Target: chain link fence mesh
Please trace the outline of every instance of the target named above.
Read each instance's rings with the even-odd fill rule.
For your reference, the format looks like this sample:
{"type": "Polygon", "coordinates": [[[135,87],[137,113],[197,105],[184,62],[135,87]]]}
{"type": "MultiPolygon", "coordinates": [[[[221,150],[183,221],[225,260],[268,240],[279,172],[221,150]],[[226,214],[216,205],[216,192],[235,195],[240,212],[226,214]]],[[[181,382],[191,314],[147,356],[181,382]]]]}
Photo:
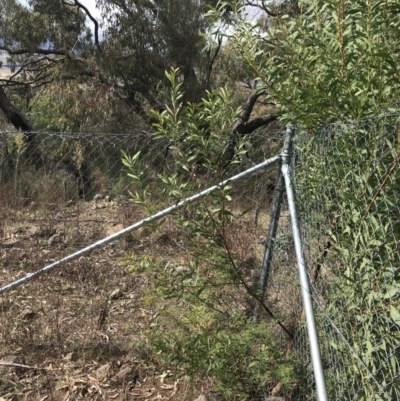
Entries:
{"type": "MultiPolygon", "coordinates": [[[[399,167],[400,157],[399,114],[340,124],[328,125],[314,133],[298,132],[296,140],[296,164],[295,175],[297,198],[301,218],[304,252],[308,265],[328,389],[330,399],[357,400],[394,400],[400,398],[400,291],[399,279],[400,211],[399,206],[400,172],[399,167]]],[[[308,365],[305,371],[300,399],[315,399],[312,367],[308,365]]],[[[295,349],[302,361],[306,361],[309,354],[305,330],[300,320],[295,349]]]]}
{"type": "MultiPolygon", "coordinates": [[[[140,165],[147,183],[153,184],[156,211],[169,206],[158,185],[157,174],[168,167],[174,173],[173,153],[166,140],[155,140],[150,135],[78,134],[35,132],[33,141],[29,144],[20,132],[0,132],[0,285],[4,285],[80,249],[145,217],[145,212],[129,199],[130,193],[142,190],[127,175],[123,167],[121,149],[131,156],[141,151],[140,165]]],[[[149,255],[160,255],[170,262],[169,272],[184,265],[185,248],[180,242],[175,216],[170,216],[159,225],[146,227],[31,282],[0,296],[0,358],[10,355],[18,355],[18,361],[46,368],[61,363],[62,376],[78,382],[96,374],[103,363],[110,362],[111,370],[107,377],[114,377],[125,363],[139,368],[144,363],[142,330],[154,321],[156,314],[142,297],[152,285],[152,278],[144,272],[132,274],[130,269],[139,258],[149,255]]],[[[230,232],[231,245],[243,261],[244,279],[248,285],[257,285],[269,217],[269,208],[278,168],[277,164],[234,184],[234,196],[230,207],[237,213],[245,212],[230,232]]],[[[202,171],[193,187],[201,190],[279,153],[285,133],[254,134],[247,144],[241,162],[234,165],[219,178],[202,171]]],[[[46,394],[46,383],[27,382],[20,387],[20,394],[46,394]]],[[[244,295],[238,291],[226,305],[227,311],[234,305],[244,308],[244,295]]],[[[6,399],[16,397],[13,386],[1,381],[1,393],[6,399]]],[[[173,389],[164,388],[148,397],[170,397],[173,389]]],[[[105,380],[92,395],[105,393],[109,382],[105,380]]],[[[138,389],[127,386],[126,390],[130,397],[139,396],[138,389]]],[[[69,390],[58,386],[57,394],[64,397],[69,390]]],[[[282,291],[283,281],[274,280],[277,292],[282,291]]],[[[59,373],[51,372],[51,381],[59,380],[59,373]]],[[[277,329],[283,345],[288,338],[277,329]]],[[[155,383],[143,386],[143,392],[151,390],[155,383]]],[[[203,199],[204,207],[209,207],[208,199],[203,199]]]]}
{"type": "MultiPolygon", "coordinates": [[[[330,399],[361,400],[394,400],[400,398],[400,335],[399,246],[400,224],[399,192],[400,186],[399,166],[400,162],[399,115],[391,115],[344,124],[331,124],[315,132],[297,132],[292,168],[304,248],[312,291],[328,390],[330,399]]],[[[28,146],[21,133],[2,132],[0,144],[1,285],[39,268],[143,218],[145,213],[129,200],[129,191],[141,190],[126,177],[121,160],[121,149],[131,155],[141,151],[141,166],[146,180],[157,186],[157,173],[169,166],[174,173],[173,155],[166,141],[155,141],[149,136],[36,133],[32,146],[28,146]]],[[[2,349],[20,354],[28,364],[38,358],[44,364],[53,358],[62,359],[71,352],[97,360],[89,372],[116,355],[126,359],[133,342],[141,341],[141,329],[154,321],[154,312],[143,303],[142,294],[152,283],[147,274],[131,274],[125,264],[132,265],[131,255],[162,254],[179,267],[184,262],[177,246],[174,217],[170,216],[158,228],[150,227],[82,258],[45,277],[0,298],[2,349]]],[[[277,394],[285,399],[314,400],[316,395],[289,216],[284,199],[274,246],[265,302],[275,317],[294,334],[291,340],[277,325],[275,335],[288,358],[297,359],[298,381],[290,391],[279,392],[279,383],[271,383],[253,397],[262,400],[277,394]]],[[[232,202],[233,209],[247,212],[231,231],[232,244],[242,257],[248,284],[257,284],[269,220],[269,208],[277,171],[276,166],[235,184],[235,197],[232,202]]],[[[226,177],[280,152],[284,134],[254,135],[242,160],[225,173],[226,177]]],[[[204,173],[195,185],[200,191],[219,180],[204,173]]],[[[160,194],[155,206],[161,208],[168,202],[160,194]]],[[[260,321],[272,319],[261,309],[260,321]]],[[[239,296],[231,302],[238,305],[239,296]]]]}

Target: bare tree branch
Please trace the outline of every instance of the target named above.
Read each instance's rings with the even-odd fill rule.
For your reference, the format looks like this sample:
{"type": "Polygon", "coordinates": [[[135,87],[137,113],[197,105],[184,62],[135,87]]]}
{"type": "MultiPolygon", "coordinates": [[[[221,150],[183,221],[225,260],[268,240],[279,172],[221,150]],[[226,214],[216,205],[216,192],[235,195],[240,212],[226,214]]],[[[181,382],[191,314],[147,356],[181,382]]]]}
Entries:
{"type": "Polygon", "coordinates": [[[206,87],[208,87],[211,79],[211,77],[213,66],[221,48],[222,42],[222,38],[220,35],[218,38],[218,44],[213,56],[212,56],[207,73],[206,82],[206,87]]]}
{"type": "Polygon", "coordinates": [[[32,127],[24,115],[18,111],[16,107],[12,104],[4,90],[2,86],[0,86],[0,108],[4,113],[8,120],[13,124],[16,129],[20,129],[25,132],[28,131],[32,131],[32,127]]]}
{"type": "Polygon", "coordinates": [[[16,367],[26,369],[31,369],[38,370],[38,368],[34,366],[30,366],[22,364],[14,363],[4,362],[0,362],[0,366],[11,367],[16,367]]]}
{"type": "Polygon", "coordinates": [[[44,81],[39,83],[39,84],[32,86],[32,89],[36,89],[44,85],[54,82],[54,79],[49,79],[51,80],[44,81]]]}
{"type": "Polygon", "coordinates": [[[250,86],[252,89],[250,92],[246,101],[242,107],[242,110],[232,128],[232,131],[228,143],[222,156],[222,163],[223,167],[228,167],[234,157],[238,139],[243,136],[249,134],[262,126],[266,125],[278,119],[278,114],[269,114],[249,121],[252,112],[257,101],[261,95],[265,94],[265,90],[257,90],[257,81],[246,81],[246,86],[250,86]]]}
{"type": "Polygon", "coordinates": [[[64,0],[63,0],[63,4],[71,6],[75,6],[83,10],[89,18],[93,23],[94,25],[94,29],[95,43],[97,48],[100,53],[102,53],[102,50],[100,45],[98,33],[99,29],[99,25],[97,20],[95,19],[87,8],[87,7],[83,5],[80,1],[76,0],[74,0],[74,3],[72,4],[64,0]]]}
{"type": "Polygon", "coordinates": [[[24,48],[20,49],[16,49],[14,50],[8,47],[4,46],[0,46],[0,50],[3,50],[7,52],[11,55],[32,54],[54,55],[62,55],[69,56],[69,54],[66,50],[52,49],[46,49],[40,48],[32,49],[24,48]]]}
{"type": "MultiPolygon", "coordinates": [[[[24,82],[20,81],[16,81],[8,79],[0,79],[0,82],[4,82],[6,85],[3,86],[15,86],[13,85],[28,86],[34,84],[42,80],[44,80],[50,77],[53,74],[49,73],[43,76],[38,76],[34,79],[30,81],[24,82]]],[[[39,73],[42,74],[45,70],[46,69],[41,69],[43,70],[39,73]]],[[[41,83],[37,86],[41,86],[43,84],[41,83]]],[[[50,82],[54,80],[52,78],[52,80],[50,82]]],[[[0,108],[1,110],[1,105],[0,108]]]]}
{"type": "Polygon", "coordinates": [[[245,135],[249,134],[262,126],[266,125],[276,120],[278,116],[275,114],[269,114],[264,116],[256,118],[244,124],[237,130],[241,135],[245,135]]]}
{"type": "Polygon", "coordinates": [[[274,17],[278,17],[279,15],[278,13],[272,12],[268,6],[266,4],[264,0],[263,2],[262,0],[261,5],[250,0],[246,0],[246,5],[256,7],[266,12],[269,16],[274,17]]]}
{"type": "MultiPolygon", "coordinates": [[[[59,61],[63,61],[66,58],[52,59],[46,56],[38,60],[36,60],[30,61],[22,65],[19,69],[19,70],[9,77],[10,82],[11,81],[18,75],[27,67],[32,64],[41,63],[39,62],[46,61],[56,63],[59,61]]],[[[27,70],[30,71],[38,71],[36,70],[27,70]]]]}
{"type": "Polygon", "coordinates": [[[13,85],[28,86],[29,84],[29,83],[18,81],[11,81],[8,79],[0,79],[0,82],[5,82],[3,83],[7,84],[2,86],[13,86],[13,85]]]}
{"type": "Polygon", "coordinates": [[[244,80],[240,81],[240,85],[245,88],[248,89],[252,89],[251,81],[250,81],[247,79],[242,79],[244,80]]]}
{"type": "Polygon", "coordinates": [[[258,91],[254,89],[255,85],[256,87],[256,82],[253,82],[251,85],[253,89],[249,94],[249,95],[245,103],[242,107],[242,110],[235,124],[234,125],[233,130],[235,131],[241,126],[247,123],[253,110],[255,104],[258,99],[263,93],[262,91],[258,91]]]}

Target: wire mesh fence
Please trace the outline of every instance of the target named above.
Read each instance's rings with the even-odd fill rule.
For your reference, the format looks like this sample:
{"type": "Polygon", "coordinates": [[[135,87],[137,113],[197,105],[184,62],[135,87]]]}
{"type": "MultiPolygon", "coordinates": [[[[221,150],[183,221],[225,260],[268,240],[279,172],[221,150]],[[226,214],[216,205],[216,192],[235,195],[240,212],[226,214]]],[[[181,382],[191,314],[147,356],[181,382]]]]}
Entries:
{"type": "MultiPolygon", "coordinates": [[[[20,355],[24,363],[35,362],[43,365],[68,358],[67,374],[77,380],[83,372],[89,376],[106,360],[117,376],[120,358],[131,364],[146,364],[141,345],[144,328],[157,327],[160,332],[174,329],[178,338],[194,337],[206,320],[209,329],[218,328],[207,340],[207,348],[212,346],[215,335],[229,329],[229,346],[237,345],[236,353],[221,354],[218,341],[212,351],[228,364],[220,368],[235,371],[235,386],[252,399],[267,400],[275,396],[290,400],[313,400],[317,397],[288,208],[283,197],[262,308],[249,294],[257,294],[263,258],[266,250],[271,201],[278,171],[276,165],[232,185],[228,198],[217,194],[166,218],[161,223],[144,227],[138,232],[85,256],[19,290],[11,291],[0,298],[0,338],[3,352],[20,355]],[[244,332],[256,344],[264,335],[277,351],[271,364],[274,370],[295,368],[297,380],[288,388],[279,374],[264,371],[249,378],[258,361],[252,360],[253,370],[246,369],[245,358],[256,350],[263,361],[265,348],[253,345],[240,355],[243,332],[232,330],[232,321],[244,329],[236,310],[253,320],[256,309],[259,329],[244,332]],[[216,227],[212,224],[196,238],[199,222],[204,225],[212,212],[222,221],[222,252],[210,253],[207,230],[215,234],[216,227]],[[212,299],[217,318],[198,306],[192,311],[184,301],[203,293],[210,298],[201,299],[205,306],[212,299]],[[183,291],[179,304],[168,303],[173,291],[183,291]],[[168,307],[169,321],[160,321],[158,315],[168,307]],[[70,359],[72,354],[78,355],[80,367],[70,359]],[[84,364],[83,359],[96,359],[96,364],[84,364]],[[157,274],[149,270],[149,265],[158,266],[157,274]]],[[[400,146],[398,114],[343,124],[331,124],[315,132],[303,131],[297,132],[291,170],[295,182],[296,202],[301,221],[301,234],[314,305],[329,399],[362,400],[394,400],[400,398],[400,339],[399,238],[400,232],[399,183],[400,146]]],[[[150,136],[57,134],[35,133],[34,141],[28,143],[21,134],[2,132],[0,152],[1,273],[0,284],[9,282],[117,231],[180,200],[158,187],[161,172],[176,177],[178,150],[165,140],[156,140],[150,136]],[[131,156],[140,152],[138,168],[146,187],[128,177],[121,159],[121,149],[131,156]],[[151,190],[153,206],[147,211],[128,199],[133,193],[145,194],[151,190]]],[[[280,153],[284,134],[252,136],[239,161],[216,176],[197,166],[183,186],[192,194],[280,153]]],[[[182,353],[185,343],[167,343],[167,348],[184,363],[197,356],[182,353]]],[[[170,398],[174,387],[160,387],[147,398],[170,398]]],[[[209,360],[208,371],[220,372],[209,360]]],[[[136,389],[125,390],[132,396],[139,396],[136,389]]],[[[108,384],[106,380],[98,389],[99,395],[108,384]]]]}
{"type": "MultiPolygon", "coordinates": [[[[211,198],[166,218],[161,223],[144,227],[139,231],[81,257],[49,275],[43,276],[26,286],[7,292],[0,297],[0,358],[10,355],[18,355],[18,362],[44,367],[55,387],[55,396],[77,395],[84,388],[90,388],[94,396],[103,394],[126,362],[134,369],[148,364],[143,345],[143,330],[153,325],[158,313],[148,302],[148,291],[152,292],[154,277],[140,265],[147,258],[160,265],[160,276],[173,278],[168,285],[191,282],[193,273],[189,271],[194,255],[188,248],[192,235],[189,228],[182,227],[181,222],[202,210],[211,210],[219,199],[211,198]],[[105,362],[111,365],[106,381],[96,381],[97,390],[88,384],[105,362]],[[64,387],[60,385],[60,375],[56,372],[49,373],[48,366],[61,366],[62,376],[82,385],[64,387]]],[[[158,186],[158,173],[167,169],[172,177],[174,173],[173,152],[166,141],[155,140],[149,136],[60,134],[56,133],[34,133],[34,141],[28,143],[21,133],[1,132],[0,210],[1,215],[0,250],[0,285],[4,285],[135,223],[150,213],[173,204],[158,186]],[[147,211],[129,200],[130,194],[144,190],[128,177],[123,168],[121,149],[131,156],[141,151],[139,169],[155,195],[153,211],[147,211]]],[[[278,167],[272,166],[232,185],[232,200],[228,208],[238,217],[227,232],[228,247],[234,250],[236,260],[242,272],[230,285],[231,290],[221,291],[218,301],[222,312],[228,315],[240,310],[252,315],[253,306],[243,289],[231,291],[240,279],[248,287],[257,286],[269,216],[269,207],[278,167]]],[[[282,145],[284,133],[254,135],[240,161],[217,177],[200,170],[191,188],[201,190],[278,153],[282,145]]],[[[5,378],[0,384],[1,395],[7,398],[27,396],[35,391],[40,395],[46,394],[46,382],[39,380],[21,383],[18,396],[5,378]]],[[[137,386],[127,385],[126,390],[130,397],[144,395],[155,386],[146,378],[145,367],[136,379],[137,386]]],[[[166,387],[167,379],[150,398],[170,398],[175,387],[166,387]]],[[[220,262],[214,262],[196,267],[206,271],[210,280],[215,278],[211,270],[220,262]]],[[[251,378],[243,376],[242,382],[256,388],[251,378]]],[[[288,337],[276,327],[283,345],[288,337]]],[[[272,318],[264,314],[264,319],[275,322],[278,316],[272,318]]],[[[271,391],[276,384],[271,379],[269,386],[271,391]]],[[[17,373],[11,379],[22,378],[17,373]]]]}
{"type": "MultiPolygon", "coordinates": [[[[26,134],[15,132],[0,132],[0,206],[2,213],[2,235],[0,240],[3,248],[12,248],[26,237],[39,238],[34,244],[45,247],[59,245],[60,257],[69,252],[87,245],[116,230],[113,226],[124,227],[139,220],[144,214],[129,201],[130,194],[142,189],[129,177],[124,169],[121,150],[130,156],[140,152],[140,162],[138,167],[142,175],[141,179],[155,188],[155,209],[170,206],[166,197],[158,189],[158,174],[163,171],[174,174],[174,152],[167,140],[152,138],[151,134],[135,135],[105,134],[78,134],[38,132],[26,134]],[[113,210],[115,215],[103,212],[113,210]],[[35,140],[27,140],[27,135],[35,140]]],[[[203,171],[192,181],[194,194],[224,179],[248,168],[278,153],[284,135],[279,134],[254,135],[240,164],[236,164],[218,176],[203,171]]],[[[237,183],[238,191],[246,198],[254,211],[256,220],[265,200],[270,196],[274,188],[274,173],[268,174],[258,173],[244,182],[237,183]]]]}
{"type": "MultiPolygon", "coordinates": [[[[400,231],[399,186],[400,181],[399,168],[399,115],[390,115],[344,124],[331,124],[314,133],[299,132],[296,139],[297,159],[295,174],[298,205],[302,221],[302,234],[314,302],[316,307],[318,329],[321,343],[325,372],[330,399],[361,400],[394,400],[400,398],[400,371],[399,367],[400,347],[399,235],[400,231]]],[[[310,366],[305,373],[301,399],[316,399],[312,371],[310,366]]],[[[299,326],[296,349],[303,361],[309,352],[305,339],[306,332],[299,326]]]]}

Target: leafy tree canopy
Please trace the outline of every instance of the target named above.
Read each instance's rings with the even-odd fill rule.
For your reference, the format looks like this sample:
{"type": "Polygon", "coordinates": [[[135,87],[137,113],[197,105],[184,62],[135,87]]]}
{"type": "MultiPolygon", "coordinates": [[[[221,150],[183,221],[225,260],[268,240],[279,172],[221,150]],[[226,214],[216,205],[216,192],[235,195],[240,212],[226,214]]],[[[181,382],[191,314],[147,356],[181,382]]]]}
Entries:
{"type": "Polygon", "coordinates": [[[263,84],[265,88],[276,100],[282,114],[281,118],[286,121],[291,121],[309,126],[314,126],[325,122],[360,118],[378,113],[397,102],[399,90],[399,77],[397,69],[400,59],[398,50],[400,26],[400,3],[396,0],[354,0],[298,0],[298,13],[279,13],[272,23],[254,27],[243,19],[238,19],[232,41],[238,54],[263,84]]]}
{"type": "Polygon", "coordinates": [[[0,50],[8,51],[9,59],[15,68],[13,77],[1,81],[7,86],[24,86],[35,89],[45,84],[74,79],[86,83],[90,81],[97,85],[104,85],[114,88],[117,97],[131,107],[133,111],[145,117],[148,106],[160,110],[160,91],[165,83],[164,71],[172,66],[181,69],[186,101],[198,101],[210,86],[212,67],[221,45],[204,37],[210,22],[203,16],[208,6],[216,1],[179,0],[175,1],[161,0],[154,1],[130,0],[97,1],[103,12],[103,37],[99,35],[100,24],[93,17],[85,6],[77,0],[64,0],[57,2],[50,0],[29,0],[30,8],[24,7],[15,0],[0,0],[0,50]],[[87,17],[95,23],[94,37],[86,24],[87,17]]]}

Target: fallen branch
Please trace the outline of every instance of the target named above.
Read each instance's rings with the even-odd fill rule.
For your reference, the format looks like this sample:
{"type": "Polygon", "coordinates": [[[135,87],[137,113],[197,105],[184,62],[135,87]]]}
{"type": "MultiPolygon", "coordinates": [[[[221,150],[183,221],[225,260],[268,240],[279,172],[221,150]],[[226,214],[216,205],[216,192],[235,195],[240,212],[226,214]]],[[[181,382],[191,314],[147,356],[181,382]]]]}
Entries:
{"type": "Polygon", "coordinates": [[[26,369],[31,369],[36,370],[40,369],[38,367],[30,366],[22,364],[6,362],[0,362],[0,366],[12,367],[16,367],[26,369]]]}

